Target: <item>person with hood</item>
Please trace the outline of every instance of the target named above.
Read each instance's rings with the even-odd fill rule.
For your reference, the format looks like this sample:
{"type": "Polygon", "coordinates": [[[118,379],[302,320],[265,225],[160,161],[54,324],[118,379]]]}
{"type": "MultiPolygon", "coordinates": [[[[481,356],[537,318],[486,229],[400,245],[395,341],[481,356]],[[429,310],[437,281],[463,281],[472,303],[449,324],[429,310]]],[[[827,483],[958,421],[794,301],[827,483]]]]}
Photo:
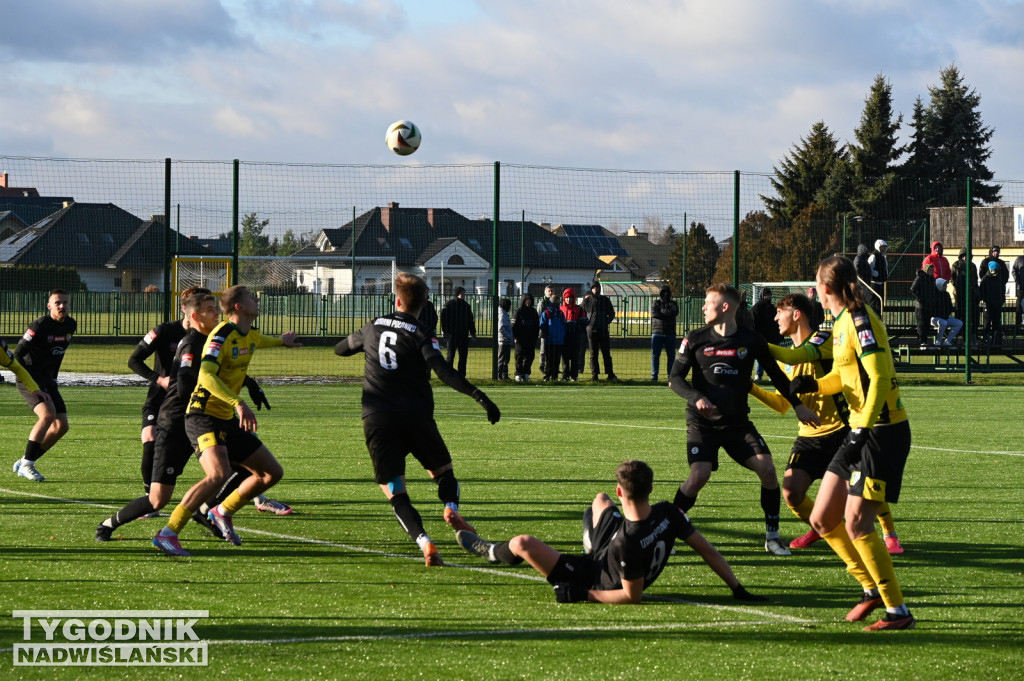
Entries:
{"type": "Polygon", "coordinates": [[[559,362],[563,353],[566,334],[566,322],[564,314],[559,306],[543,306],[539,316],[540,329],[544,356],[544,381],[553,381],[558,379],[559,362]]]}
{"type": "Polygon", "coordinates": [[[963,327],[963,322],[952,316],[953,306],[950,295],[946,290],[947,280],[941,278],[934,281],[938,292],[934,314],[930,322],[936,329],[936,346],[943,347],[948,347],[952,345],[952,341],[963,327]]]}
{"type": "MultiPolygon", "coordinates": [[[[753,320],[754,330],[761,334],[769,343],[778,344],[783,340],[775,321],[776,307],[772,301],[773,291],[765,286],[761,291],[758,302],[754,304],[751,313],[753,320]]],[[[755,380],[761,380],[764,370],[761,364],[757,362],[755,370],[755,380]]]]}
{"type": "Polygon", "coordinates": [[[454,297],[447,302],[443,307],[440,314],[440,323],[447,342],[447,362],[454,367],[455,355],[459,355],[457,370],[460,376],[465,378],[468,355],[468,340],[470,335],[476,336],[475,320],[471,307],[465,299],[465,288],[459,286],[454,289],[454,297]]]}
{"type": "Polygon", "coordinates": [[[522,297],[520,306],[517,310],[512,321],[512,332],[514,340],[515,354],[515,381],[520,382],[529,382],[535,354],[535,350],[540,324],[539,314],[535,308],[533,296],[527,293],[522,297]]]}
{"type": "Polygon", "coordinates": [[[1001,346],[1002,337],[1001,316],[1002,309],[1005,303],[1005,287],[1001,280],[998,261],[989,259],[986,272],[982,276],[980,284],[980,296],[985,305],[982,331],[985,343],[994,347],[1001,346]]]}
{"type": "Polygon", "coordinates": [[[952,275],[951,268],[948,261],[943,255],[943,244],[939,241],[934,241],[931,245],[931,253],[924,258],[921,269],[926,270],[929,265],[933,267],[932,274],[933,279],[943,279],[950,280],[952,275]]]}
{"type": "Polygon", "coordinates": [[[917,331],[918,341],[921,349],[926,349],[930,347],[929,338],[929,329],[932,317],[934,317],[938,301],[938,294],[933,276],[933,269],[932,265],[927,265],[922,269],[917,271],[915,279],[911,285],[910,292],[915,301],[915,312],[917,320],[917,331]]]}
{"type": "Polygon", "coordinates": [[[508,369],[512,346],[514,341],[512,325],[509,314],[511,307],[511,301],[507,298],[501,298],[499,302],[498,313],[499,318],[497,343],[498,347],[497,368],[497,380],[509,380],[508,369]]]}
{"type": "MultiPolygon", "coordinates": [[[[576,303],[575,289],[567,288],[563,291],[562,304],[559,309],[565,321],[565,333],[564,344],[562,352],[563,366],[562,381],[578,381],[579,368],[578,364],[579,348],[585,323],[586,314],[581,306],[576,303]]],[[[553,370],[557,376],[557,366],[553,370]]]]}
{"type": "Polygon", "coordinates": [[[869,263],[870,251],[869,247],[865,244],[859,244],[856,255],[853,260],[858,279],[858,285],[861,287],[865,301],[872,301],[876,298],[874,291],[871,287],[872,275],[872,270],[869,263]]]}
{"type": "MultiPolygon", "coordinates": [[[[544,296],[541,300],[538,311],[538,318],[540,318],[545,310],[550,307],[557,307],[558,303],[553,285],[549,284],[545,287],[544,296]]],[[[546,378],[547,374],[546,362],[548,354],[546,350],[547,327],[543,323],[540,327],[540,373],[546,378]]]]}
{"type": "Polygon", "coordinates": [[[887,242],[881,239],[877,239],[874,244],[874,249],[869,256],[868,261],[871,271],[871,285],[878,297],[872,297],[872,305],[881,316],[885,289],[884,285],[888,278],[888,263],[886,257],[888,246],[887,242]]]}
{"type": "Polygon", "coordinates": [[[607,380],[618,380],[613,370],[610,348],[610,340],[609,327],[616,315],[611,299],[601,293],[601,285],[600,281],[595,281],[590,286],[591,296],[585,303],[586,314],[589,318],[587,329],[587,336],[589,343],[591,376],[594,381],[599,380],[600,369],[597,354],[600,350],[603,359],[607,380]]]}
{"type": "Polygon", "coordinates": [[[666,367],[666,375],[671,372],[677,349],[676,336],[676,326],[679,309],[677,304],[672,298],[672,291],[670,285],[662,285],[657,298],[652,302],[651,313],[652,336],[651,341],[651,382],[657,381],[660,367],[660,356],[663,348],[667,356],[666,367]]]}
{"type": "Polygon", "coordinates": [[[1000,257],[1001,248],[997,245],[992,245],[990,249],[989,254],[980,264],[980,273],[983,278],[990,269],[990,263],[996,263],[995,277],[999,284],[999,286],[1003,292],[1002,297],[1003,299],[999,306],[999,312],[995,319],[995,323],[999,330],[1001,339],[1002,325],[1001,316],[1002,308],[1005,303],[1005,289],[1009,279],[1009,270],[1007,264],[1000,257]]]}
{"type": "Polygon", "coordinates": [[[971,304],[970,309],[970,321],[971,337],[976,344],[980,313],[980,292],[977,267],[967,257],[967,248],[961,248],[957,260],[953,265],[951,282],[955,291],[954,309],[956,317],[965,322],[967,312],[966,301],[969,293],[971,304]]]}

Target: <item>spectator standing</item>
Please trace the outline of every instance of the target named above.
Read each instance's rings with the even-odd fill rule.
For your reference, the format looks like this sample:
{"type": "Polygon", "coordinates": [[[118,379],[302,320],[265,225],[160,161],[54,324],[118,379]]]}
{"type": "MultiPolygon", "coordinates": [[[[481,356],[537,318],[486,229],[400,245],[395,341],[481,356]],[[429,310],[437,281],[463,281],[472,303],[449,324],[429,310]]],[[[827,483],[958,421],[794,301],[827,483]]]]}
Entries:
{"type": "MultiPolygon", "coordinates": [[[[778,345],[782,340],[782,336],[779,331],[778,325],[775,321],[776,307],[772,301],[773,293],[770,288],[764,287],[761,291],[758,302],[754,304],[751,313],[755,330],[759,333],[769,342],[778,345]]],[[[756,362],[755,379],[760,381],[765,370],[760,362],[756,362]]]]}
{"type": "Polygon", "coordinates": [[[528,293],[522,297],[520,306],[515,313],[512,323],[512,329],[515,351],[515,381],[520,382],[529,382],[535,354],[535,350],[540,326],[539,314],[535,308],[533,296],[528,293]]]}
{"type": "Polygon", "coordinates": [[[823,306],[819,300],[816,287],[808,287],[807,296],[811,304],[812,310],[809,320],[810,329],[813,331],[819,330],[823,323],[825,318],[825,314],[823,306]]]}
{"type": "Polygon", "coordinates": [[[869,260],[871,251],[866,244],[859,244],[856,256],[854,258],[854,264],[858,279],[858,284],[862,289],[865,301],[871,301],[876,297],[871,286],[872,278],[872,269],[869,260]]]}
{"type": "Polygon", "coordinates": [[[885,283],[888,278],[888,265],[886,256],[888,249],[888,245],[886,241],[879,239],[874,242],[874,249],[869,256],[868,261],[871,272],[871,285],[878,297],[872,297],[871,303],[880,317],[882,313],[882,300],[884,299],[885,283]]]}
{"type": "Polygon", "coordinates": [[[1005,305],[1005,299],[1006,295],[1005,291],[1009,278],[1009,270],[1005,261],[1000,258],[1001,251],[1000,246],[993,244],[990,249],[989,254],[980,264],[980,272],[983,277],[986,272],[990,270],[990,263],[995,262],[997,266],[995,272],[995,277],[999,285],[1003,289],[1002,298],[994,322],[998,328],[1000,340],[1002,335],[1002,309],[1005,305]]]}
{"type": "Polygon", "coordinates": [[[557,380],[558,376],[559,361],[563,353],[566,334],[566,321],[560,306],[544,306],[539,316],[541,334],[544,350],[544,381],[550,381],[557,380]]]}
{"type": "Polygon", "coordinates": [[[652,302],[651,313],[652,336],[651,343],[651,381],[657,381],[660,367],[660,356],[663,349],[667,355],[666,368],[666,374],[670,374],[677,350],[676,335],[676,327],[679,309],[677,303],[673,300],[671,286],[665,285],[660,288],[658,297],[652,302]]]}
{"type": "MultiPolygon", "coordinates": [[[[579,372],[578,358],[579,354],[579,344],[582,338],[586,315],[584,309],[576,303],[575,289],[567,288],[563,291],[562,304],[559,309],[565,321],[565,333],[562,364],[563,370],[562,381],[577,381],[579,372]]],[[[553,370],[557,375],[557,367],[553,370]]]]}
{"type": "Polygon", "coordinates": [[[940,347],[948,347],[952,345],[952,341],[963,327],[963,322],[952,316],[953,306],[950,296],[946,289],[948,281],[940,278],[934,281],[938,292],[935,313],[930,322],[936,329],[936,345],[940,347]]]}
{"type": "Polygon", "coordinates": [[[438,314],[436,308],[429,299],[426,299],[418,317],[419,325],[427,331],[430,336],[436,336],[438,320],[438,314]]]}
{"type": "MultiPolygon", "coordinates": [[[[537,316],[542,317],[545,310],[550,307],[558,307],[558,303],[553,286],[549,285],[545,287],[544,296],[541,301],[537,316]]],[[[546,351],[546,342],[548,327],[542,323],[540,326],[540,371],[543,377],[547,376],[546,362],[548,354],[546,351]]]]}
{"type": "Polygon", "coordinates": [[[918,270],[910,289],[911,294],[915,301],[915,312],[917,319],[917,330],[918,342],[922,350],[930,347],[929,340],[929,327],[937,306],[938,293],[932,273],[933,268],[929,265],[924,269],[918,270]]]}
{"type": "Polygon", "coordinates": [[[1020,255],[1013,261],[1012,270],[1015,286],[1016,301],[1015,310],[1015,328],[1019,329],[1021,327],[1022,311],[1024,303],[1024,255],[1020,255]]]}
{"type": "Polygon", "coordinates": [[[511,300],[503,297],[499,302],[498,314],[499,318],[497,340],[498,347],[497,368],[497,380],[509,380],[508,370],[512,346],[514,341],[512,325],[509,313],[511,309],[511,300]]]}
{"type": "Polygon", "coordinates": [[[586,301],[586,313],[589,318],[587,329],[587,336],[589,343],[591,376],[594,381],[599,380],[600,369],[597,354],[600,350],[604,364],[607,380],[617,380],[613,368],[610,350],[610,339],[609,328],[610,324],[615,318],[615,311],[611,300],[601,293],[601,285],[600,281],[595,281],[590,285],[591,298],[586,301]]]}
{"type": "Polygon", "coordinates": [[[957,259],[952,268],[952,283],[955,295],[954,310],[958,319],[965,320],[967,310],[966,305],[968,294],[968,287],[970,288],[969,295],[971,301],[970,314],[970,322],[971,336],[976,345],[980,318],[980,292],[977,267],[967,257],[967,248],[961,248],[957,259]]]}
{"type": "Polygon", "coordinates": [[[449,364],[454,367],[455,355],[459,354],[457,371],[461,377],[465,378],[468,355],[468,340],[470,336],[476,337],[475,319],[471,307],[465,299],[465,290],[462,286],[454,288],[454,297],[447,302],[442,309],[440,316],[441,327],[447,342],[447,354],[446,358],[449,364]]]}
{"type": "Polygon", "coordinates": [[[1001,281],[998,262],[994,260],[988,260],[988,264],[979,286],[981,299],[984,301],[985,309],[982,332],[984,336],[984,343],[997,348],[1002,344],[1001,312],[1005,302],[1005,288],[1001,281]]]}
{"type": "Polygon", "coordinates": [[[929,265],[932,267],[932,276],[934,280],[940,278],[950,280],[952,275],[950,264],[943,254],[943,244],[939,241],[934,241],[931,245],[931,253],[924,258],[921,269],[926,270],[929,265]]]}

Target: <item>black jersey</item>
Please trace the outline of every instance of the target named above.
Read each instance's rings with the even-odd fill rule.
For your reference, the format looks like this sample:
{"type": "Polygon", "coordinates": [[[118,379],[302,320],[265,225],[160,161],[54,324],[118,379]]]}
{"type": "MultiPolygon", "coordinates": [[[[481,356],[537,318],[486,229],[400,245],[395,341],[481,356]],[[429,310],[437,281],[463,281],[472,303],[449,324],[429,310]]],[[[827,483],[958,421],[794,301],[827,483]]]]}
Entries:
{"type": "Polygon", "coordinates": [[[434,408],[432,389],[428,378],[427,363],[432,357],[441,357],[437,340],[415,317],[400,311],[377,318],[346,338],[349,351],[365,353],[364,385],[362,395],[362,417],[379,412],[388,412],[432,416],[434,408]]]}
{"type": "MultiPolygon", "coordinates": [[[[755,359],[771,379],[776,389],[783,395],[789,395],[789,382],[771,355],[767,343],[758,332],[740,326],[729,336],[721,336],[712,325],[689,332],[682,342],[670,376],[675,391],[687,400],[687,422],[704,427],[728,427],[742,425],[749,421],[748,395],[752,381],[751,376],[755,359]],[[710,401],[718,410],[718,416],[709,418],[701,415],[695,405],[702,396],[710,401]],[[687,382],[684,377],[693,368],[691,381],[687,382]]],[[[788,397],[794,407],[800,402],[788,397]]]]}
{"type": "Polygon", "coordinates": [[[58,322],[48,315],[44,315],[31,323],[16,347],[15,358],[26,368],[36,381],[56,380],[66,351],[77,328],[77,323],[72,317],[66,317],[62,322],[58,322]]]}
{"type": "Polygon", "coordinates": [[[171,367],[178,343],[184,338],[187,332],[180,320],[163,323],[149,331],[136,347],[128,361],[128,366],[137,374],[153,384],[160,377],[170,375],[171,367]],[[146,365],[145,360],[155,354],[153,369],[146,365]]]}
{"type": "Polygon", "coordinates": [[[648,588],[661,573],[667,563],[676,539],[685,540],[696,530],[683,512],[671,502],[663,501],[652,505],[650,514],[644,520],[634,521],[623,518],[622,525],[604,548],[599,550],[593,559],[601,563],[600,580],[593,588],[600,590],[610,590],[622,588],[622,581],[644,578],[643,589],[648,588]]]}
{"type": "Polygon", "coordinates": [[[164,430],[184,427],[184,416],[189,404],[190,397],[197,384],[202,350],[208,337],[195,329],[187,330],[184,337],[176,343],[176,351],[172,360],[168,365],[168,374],[170,380],[167,392],[167,396],[160,407],[157,423],[164,430]]]}

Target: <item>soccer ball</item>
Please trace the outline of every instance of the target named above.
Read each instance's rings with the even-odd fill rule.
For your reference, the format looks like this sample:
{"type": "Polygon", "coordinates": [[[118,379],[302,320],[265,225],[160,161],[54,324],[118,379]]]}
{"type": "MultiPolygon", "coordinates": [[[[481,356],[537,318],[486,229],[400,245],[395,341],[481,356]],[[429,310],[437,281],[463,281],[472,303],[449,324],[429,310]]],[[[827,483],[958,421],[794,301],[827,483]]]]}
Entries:
{"type": "Polygon", "coordinates": [[[416,151],[420,145],[421,141],[421,136],[419,128],[412,121],[401,120],[390,125],[387,131],[386,138],[386,144],[390,150],[399,155],[404,156],[409,155],[416,151]]]}

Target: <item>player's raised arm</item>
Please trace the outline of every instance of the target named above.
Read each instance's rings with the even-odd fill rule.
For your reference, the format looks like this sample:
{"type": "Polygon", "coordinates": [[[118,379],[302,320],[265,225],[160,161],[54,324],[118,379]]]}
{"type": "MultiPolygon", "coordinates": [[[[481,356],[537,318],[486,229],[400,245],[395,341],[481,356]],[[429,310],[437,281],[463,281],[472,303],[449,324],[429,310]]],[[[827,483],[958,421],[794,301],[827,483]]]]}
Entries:
{"type": "Polygon", "coordinates": [[[798,396],[790,392],[790,382],[787,376],[772,358],[766,343],[754,351],[759,355],[757,359],[779,393],[785,396],[792,406],[798,419],[802,423],[816,427],[821,425],[820,418],[800,401],[798,396]]]}
{"type": "Polygon", "coordinates": [[[780,414],[784,414],[788,412],[790,407],[790,403],[786,397],[779,393],[771,393],[752,382],[749,392],[753,397],[766,406],[780,414]]]}
{"type": "MultiPolygon", "coordinates": [[[[150,383],[157,383],[160,376],[157,372],[146,364],[146,360],[157,351],[153,343],[157,336],[157,329],[151,329],[141,342],[137,344],[130,356],[127,363],[128,367],[135,373],[150,383]]],[[[162,385],[165,390],[167,385],[162,385]]]]}
{"type": "Polygon", "coordinates": [[[486,410],[488,419],[491,424],[497,423],[500,418],[500,410],[488,397],[484,392],[470,383],[448,364],[438,352],[429,358],[427,363],[431,370],[435,372],[440,380],[453,389],[470,396],[486,410]]]}
{"type": "Polygon", "coordinates": [[[341,356],[350,356],[364,351],[363,336],[361,330],[353,333],[336,344],[335,349],[335,354],[341,356]]]}

